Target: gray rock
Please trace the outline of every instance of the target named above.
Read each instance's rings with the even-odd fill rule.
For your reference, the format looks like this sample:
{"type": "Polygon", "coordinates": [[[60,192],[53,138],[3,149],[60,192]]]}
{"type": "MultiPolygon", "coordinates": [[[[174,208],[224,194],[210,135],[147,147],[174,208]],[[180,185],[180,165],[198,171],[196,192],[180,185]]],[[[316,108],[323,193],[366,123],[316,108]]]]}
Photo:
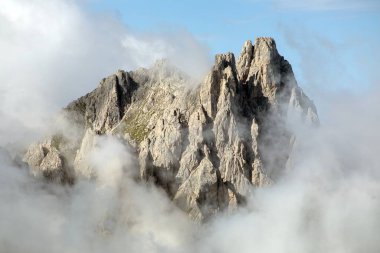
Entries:
{"type": "Polygon", "coordinates": [[[40,143],[34,144],[30,146],[25,155],[23,159],[31,168],[32,172],[36,177],[41,175],[50,180],[59,182],[72,184],[74,181],[74,176],[71,170],[67,167],[65,163],[64,158],[54,142],[55,138],[53,138],[40,143]]]}
{"type": "Polygon", "coordinates": [[[181,185],[175,195],[174,202],[181,208],[187,212],[195,220],[202,221],[219,211],[219,204],[218,179],[217,172],[212,163],[207,157],[204,157],[198,165],[181,185]]]}

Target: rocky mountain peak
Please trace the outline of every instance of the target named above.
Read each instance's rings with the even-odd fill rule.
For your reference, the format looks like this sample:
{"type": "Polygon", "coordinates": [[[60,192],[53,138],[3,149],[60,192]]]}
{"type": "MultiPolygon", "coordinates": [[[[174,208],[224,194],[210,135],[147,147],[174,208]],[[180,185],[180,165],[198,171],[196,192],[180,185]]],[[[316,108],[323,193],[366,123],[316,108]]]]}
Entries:
{"type": "Polygon", "coordinates": [[[273,61],[277,59],[279,56],[276,46],[276,44],[273,38],[264,37],[260,37],[255,39],[254,48],[254,58],[255,62],[267,63],[268,64],[273,61]]]}
{"type": "Polygon", "coordinates": [[[153,182],[166,191],[169,197],[195,220],[204,221],[223,210],[233,210],[245,202],[245,198],[250,190],[275,182],[287,165],[295,138],[285,124],[290,111],[295,112],[306,122],[316,123],[318,119],[315,108],[312,102],[297,85],[291,66],[277,51],[275,41],[270,38],[257,38],[253,46],[251,41],[245,41],[239,60],[235,63],[235,56],[231,53],[215,55],[215,63],[199,87],[192,89],[186,88],[187,76],[162,62],[149,69],[141,69],[127,72],[121,70],[102,80],[96,89],[71,103],[64,109],[67,119],[80,128],[79,138],[73,140],[60,133],[30,147],[24,159],[36,171],[40,171],[51,180],[75,182],[75,179],[96,177],[96,173],[86,161],[88,155],[94,147],[97,135],[114,135],[130,145],[135,151],[139,161],[140,180],[153,182]],[[70,174],[72,180],[62,180],[70,174]]]}
{"type": "Polygon", "coordinates": [[[229,66],[234,67],[235,65],[235,57],[233,53],[229,52],[230,53],[221,54],[217,54],[215,57],[215,65],[214,65],[216,69],[223,69],[228,67],[229,66]]]}
{"type": "Polygon", "coordinates": [[[249,40],[248,40],[244,43],[238,62],[237,67],[239,72],[239,76],[240,80],[242,80],[246,79],[251,65],[254,54],[253,51],[253,46],[251,41],[249,40]]]}

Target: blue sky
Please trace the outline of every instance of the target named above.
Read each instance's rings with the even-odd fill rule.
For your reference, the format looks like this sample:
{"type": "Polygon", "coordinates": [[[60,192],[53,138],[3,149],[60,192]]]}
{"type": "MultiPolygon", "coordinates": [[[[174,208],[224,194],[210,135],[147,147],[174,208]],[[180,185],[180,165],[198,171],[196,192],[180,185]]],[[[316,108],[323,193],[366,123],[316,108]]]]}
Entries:
{"type": "MultiPolygon", "coordinates": [[[[74,99],[92,90],[102,78],[113,73],[118,69],[132,70],[140,66],[147,67],[160,58],[168,58],[172,63],[192,76],[201,78],[210,66],[214,54],[231,51],[238,55],[245,40],[263,36],[275,37],[279,51],[292,65],[299,84],[314,101],[319,111],[328,110],[325,100],[329,99],[334,102],[337,96],[344,93],[357,96],[379,86],[380,82],[379,60],[380,56],[380,0],[237,0],[233,1],[167,0],[154,1],[140,0],[0,0],[0,7],[0,83],[0,104],[3,112],[14,111],[25,121],[26,117],[34,118],[37,111],[42,116],[58,110],[74,99]],[[30,114],[30,107],[34,107],[34,115],[30,114]]],[[[39,123],[31,119],[26,121],[39,123]]]]}
{"type": "Polygon", "coordinates": [[[136,32],[152,32],[185,30],[191,33],[202,43],[208,46],[211,54],[231,51],[238,54],[245,40],[261,36],[275,37],[279,50],[292,64],[298,80],[301,86],[312,90],[314,86],[323,85],[332,89],[342,89],[355,90],[359,87],[368,87],[379,81],[377,62],[380,57],[378,46],[380,42],[380,1],[376,0],[269,0],[265,1],[261,0],[213,1],[187,0],[179,1],[169,0],[153,1],[145,0],[135,1],[125,0],[103,1],[98,0],[90,2],[89,6],[93,11],[107,13],[121,19],[128,28],[136,32]]]}
{"type": "MultiPolygon", "coordinates": [[[[369,35],[375,31],[379,34],[380,19],[379,15],[380,1],[372,8],[360,9],[320,9],[315,6],[309,9],[289,8],[283,8],[270,1],[244,0],[232,1],[216,1],[184,0],[180,1],[170,0],[153,1],[149,0],[132,1],[128,0],[100,1],[92,1],[92,7],[99,11],[107,11],[111,14],[116,14],[132,29],[149,31],[159,29],[186,29],[193,33],[198,39],[208,44],[214,53],[231,50],[240,51],[240,44],[246,39],[258,36],[272,36],[279,40],[283,39],[281,25],[288,25],[297,29],[301,28],[310,29],[327,36],[336,41],[351,34],[362,35],[369,35]]],[[[329,2],[345,2],[341,0],[328,1],[329,2]]],[[[367,2],[362,0],[356,2],[367,2]]],[[[279,0],[277,2],[287,2],[279,0]]]]}

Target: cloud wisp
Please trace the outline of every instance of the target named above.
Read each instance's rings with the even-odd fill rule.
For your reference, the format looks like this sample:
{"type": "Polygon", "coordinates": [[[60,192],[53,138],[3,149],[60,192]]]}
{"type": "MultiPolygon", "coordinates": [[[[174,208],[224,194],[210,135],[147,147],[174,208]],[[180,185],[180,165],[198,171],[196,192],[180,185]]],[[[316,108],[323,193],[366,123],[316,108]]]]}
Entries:
{"type": "Polygon", "coordinates": [[[317,11],[346,11],[348,10],[357,11],[380,10],[380,5],[379,1],[375,0],[271,0],[270,2],[274,4],[275,7],[281,9],[294,10],[317,11]]]}
{"type": "MultiPolygon", "coordinates": [[[[19,127],[20,133],[22,127],[29,130],[33,129],[37,131],[42,128],[48,117],[74,99],[95,88],[102,78],[113,73],[118,69],[132,70],[138,67],[148,67],[161,58],[167,58],[171,63],[190,75],[199,77],[208,69],[210,61],[207,47],[200,43],[187,31],[138,32],[132,31],[120,21],[109,16],[91,12],[77,2],[66,0],[55,0],[49,1],[35,0],[31,1],[21,0],[5,0],[0,2],[0,65],[1,69],[0,78],[0,115],[5,118],[4,122],[12,122],[19,127]]],[[[5,133],[1,127],[0,140],[4,139],[5,133]]]]}

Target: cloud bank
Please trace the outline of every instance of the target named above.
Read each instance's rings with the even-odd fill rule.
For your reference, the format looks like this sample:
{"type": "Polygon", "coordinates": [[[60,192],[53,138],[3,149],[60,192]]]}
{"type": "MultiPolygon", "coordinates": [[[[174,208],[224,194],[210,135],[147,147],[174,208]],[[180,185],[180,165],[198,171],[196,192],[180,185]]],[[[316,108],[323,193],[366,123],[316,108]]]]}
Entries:
{"type": "Polygon", "coordinates": [[[298,136],[292,159],[292,167],[274,186],[254,190],[246,205],[233,214],[221,214],[205,225],[195,224],[172,204],[163,192],[151,185],[136,182],[134,178],[137,171],[135,158],[123,143],[111,137],[98,137],[89,159],[96,171],[94,179],[78,182],[72,187],[55,185],[30,176],[27,169],[8,146],[18,140],[22,141],[30,130],[20,131],[20,126],[40,126],[43,118],[73,98],[92,89],[100,78],[120,67],[147,64],[169,52],[176,59],[177,52],[191,48],[203,59],[199,45],[193,43],[191,35],[161,37],[153,35],[131,33],[117,21],[87,13],[72,1],[2,1],[0,5],[1,67],[1,91],[0,200],[0,252],[85,252],[223,252],[261,252],[265,253],[284,252],[294,253],[309,252],[355,253],[359,252],[380,253],[378,237],[380,224],[380,179],[379,142],[380,110],[378,105],[379,89],[373,88],[369,93],[354,95],[345,94],[320,98],[330,110],[325,112],[323,124],[317,129],[304,128],[297,121],[290,125],[298,136]],[[172,41],[181,45],[172,46],[165,41],[172,41]]]}

